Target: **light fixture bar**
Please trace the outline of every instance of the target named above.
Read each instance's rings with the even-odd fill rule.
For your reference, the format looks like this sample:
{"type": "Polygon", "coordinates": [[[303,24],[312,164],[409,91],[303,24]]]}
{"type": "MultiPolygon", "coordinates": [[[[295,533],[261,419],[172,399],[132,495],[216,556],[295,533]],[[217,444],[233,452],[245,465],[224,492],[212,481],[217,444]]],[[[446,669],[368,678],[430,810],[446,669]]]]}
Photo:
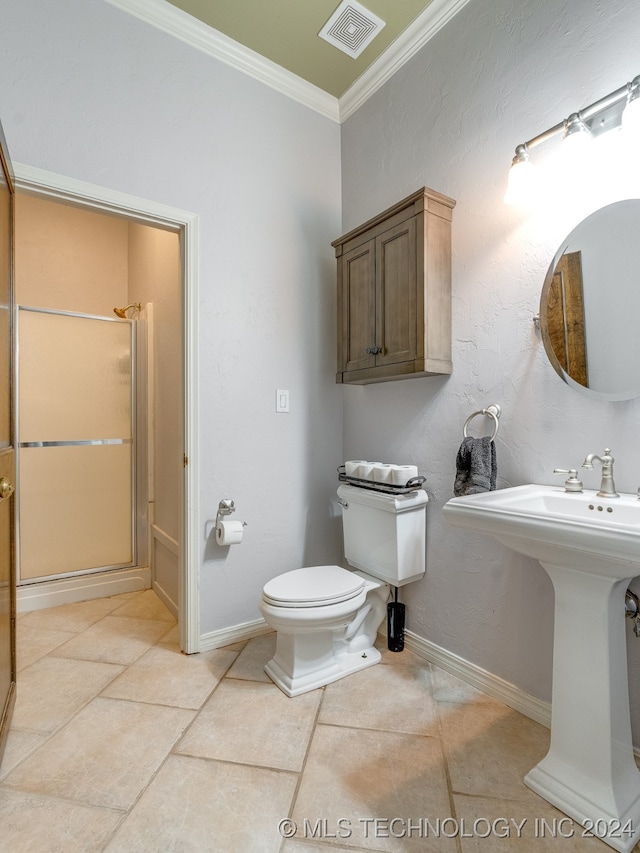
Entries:
{"type": "MultiPolygon", "coordinates": [[[[640,74],[634,79],[602,98],[577,112],[577,117],[583,121],[594,136],[619,124],[622,112],[631,95],[635,94],[640,87],[640,74]],[[601,119],[600,125],[595,119],[601,119]]],[[[516,156],[519,150],[523,148],[526,152],[566,129],[569,119],[575,114],[573,113],[569,117],[529,140],[516,147],[516,156]]]]}

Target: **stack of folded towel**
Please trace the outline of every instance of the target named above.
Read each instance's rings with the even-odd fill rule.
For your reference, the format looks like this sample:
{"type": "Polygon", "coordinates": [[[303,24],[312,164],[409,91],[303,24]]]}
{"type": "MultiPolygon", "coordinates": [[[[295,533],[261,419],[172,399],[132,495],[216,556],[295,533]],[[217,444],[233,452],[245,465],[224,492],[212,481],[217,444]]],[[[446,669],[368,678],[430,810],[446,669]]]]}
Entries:
{"type": "Polygon", "coordinates": [[[471,495],[496,489],[497,466],[495,445],[491,437],[465,437],[460,446],[456,460],[456,473],[454,485],[454,496],[460,496],[471,495]]]}

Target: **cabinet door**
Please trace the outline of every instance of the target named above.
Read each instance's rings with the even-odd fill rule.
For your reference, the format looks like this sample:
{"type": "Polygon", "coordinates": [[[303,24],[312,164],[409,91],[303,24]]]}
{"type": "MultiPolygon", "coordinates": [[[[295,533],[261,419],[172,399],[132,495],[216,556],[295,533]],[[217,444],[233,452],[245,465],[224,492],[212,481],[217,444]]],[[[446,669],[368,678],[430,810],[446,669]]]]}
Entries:
{"type": "Polygon", "coordinates": [[[359,370],[375,366],[375,354],[369,351],[376,346],[375,241],[372,240],[357,247],[344,254],[342,260],[342,311],[343,371],[359,370]]]}
{"type": "Polygon", "coordinates": [[[412,361],[417,357],[416,286],[416,221],[413,217],[385,232],[376,239],[376,344],[382,351],[376,358],[377,366],[412,361]]]}

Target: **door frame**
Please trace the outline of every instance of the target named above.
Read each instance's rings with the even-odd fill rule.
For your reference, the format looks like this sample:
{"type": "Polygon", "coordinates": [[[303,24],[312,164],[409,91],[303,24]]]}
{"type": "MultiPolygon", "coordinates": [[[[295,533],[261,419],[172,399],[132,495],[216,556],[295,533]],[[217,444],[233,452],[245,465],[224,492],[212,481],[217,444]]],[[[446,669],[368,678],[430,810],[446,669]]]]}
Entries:
{"type": "Polygon", "coordinates": [[[182,270],[183,399],[183,443],[185,459],[182,485],[179,554],[179,588],[178,603],[180,646],[185,653],[197,653],[200,648],[200,614],[198,588],[199,562],[198,542],[199,520],[198,441],[198,302],[199,216],[193,213],[19,163],[13,162],[16,190],[101,212],[118,215],[147,225],[167,228],[180,234],[182,270]]]}

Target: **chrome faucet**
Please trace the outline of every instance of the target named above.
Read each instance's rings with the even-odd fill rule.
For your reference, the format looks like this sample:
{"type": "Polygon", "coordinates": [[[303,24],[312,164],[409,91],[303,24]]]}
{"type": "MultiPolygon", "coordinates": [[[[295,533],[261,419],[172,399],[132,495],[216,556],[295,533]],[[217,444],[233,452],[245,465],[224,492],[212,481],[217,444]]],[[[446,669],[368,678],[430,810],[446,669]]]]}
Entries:
{"type": "Polygon", "coordinates": [[[613,468],[614,458],[610,455],[612,450],[605,448],[603,457],[592,453],[587,455],[583,463],[582,468],[593,469],[593,461],[599,462],[602,467],[602,478],[599,492],[597,492],[597,497],[603,497],[614,498],[619,496],[615,489],[615,484],[613,478],[613,468]]]}

